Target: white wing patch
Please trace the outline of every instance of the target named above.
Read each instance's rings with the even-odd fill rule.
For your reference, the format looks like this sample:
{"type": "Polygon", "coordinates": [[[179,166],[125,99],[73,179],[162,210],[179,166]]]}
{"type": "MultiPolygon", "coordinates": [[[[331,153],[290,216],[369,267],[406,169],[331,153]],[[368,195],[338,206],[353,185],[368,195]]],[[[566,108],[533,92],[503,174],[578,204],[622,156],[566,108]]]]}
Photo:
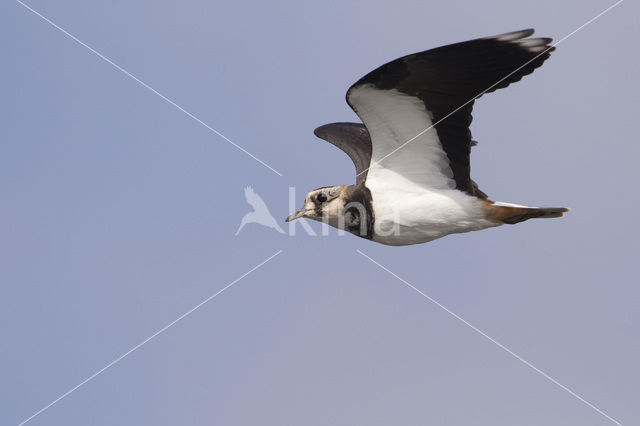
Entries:
{"type": "Polygon", "coordinates": [[[349,102],[367,127],[372,139],[372,158],[367,177],[367,186],[372,189],[376,186],[402,191],[416,185],[424,189],[438,190],[455,188],[455,183],[447,155],[443,149],[435,128],[424,131],[433,125],[431,114],[419,98],[403,94],[395,89],[387,90],[380,90],[369,84],[350,89],[348,97],[349,102]]]}

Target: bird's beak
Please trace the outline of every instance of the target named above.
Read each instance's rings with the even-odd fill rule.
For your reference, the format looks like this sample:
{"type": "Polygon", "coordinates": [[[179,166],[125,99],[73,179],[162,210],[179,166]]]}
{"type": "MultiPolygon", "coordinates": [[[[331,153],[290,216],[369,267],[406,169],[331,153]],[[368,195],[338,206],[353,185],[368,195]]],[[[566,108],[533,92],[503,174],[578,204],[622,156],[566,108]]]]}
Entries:
{"type": "Polygon", "coordinates": [[[295,213],[286,218],[286,222],[290,222],[291,221],[299,218],[305,216],[306,211],[307,210],[303,207],[295,213]]]}

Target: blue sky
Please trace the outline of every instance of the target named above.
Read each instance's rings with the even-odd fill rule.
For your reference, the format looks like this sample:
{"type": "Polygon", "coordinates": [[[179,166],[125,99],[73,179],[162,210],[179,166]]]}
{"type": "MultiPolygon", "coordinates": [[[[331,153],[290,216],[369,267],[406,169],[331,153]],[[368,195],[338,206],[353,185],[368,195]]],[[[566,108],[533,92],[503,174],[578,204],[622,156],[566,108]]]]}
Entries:
{"type": "Polygon", "coordinates": [[[344,154],[313,136],[312,129],[328,122],[357,120],[344,101],[345,89],[368,71],[395,57],[445,44],[535,26],[538,35],[561,39],[614,3],[602,1],[368,2],[98,2],[33,0],[27,4],[283,174],[273,173],[16,2],[6,0],[0,7],[3,52],[0,161],[0,337],[0,424],[18,424],[275,253],[282,253],[33,419],[27,424],[366,425],[601,425],[616,424],[355,252],[362,251],[622,424],[639,419],[640,291],[636,270],[639,196],[635,189],[640,59],[636,54],[638,4],[627,0],[561,43],[546,65],[521,82],[482,98],[474,107],[472,176],[493,200],[573,208],[565,219],[526,222],[409,247],[385,247],[351,236],[309,237],[298,225],[296,237],[251,224],[235,237],[240,220],[248,210],[242,188],[251,184],[281,223],[289,213],[288,189],[295,186],[298,205],[309,189],[354,181],[353,165],[344,154]]]}

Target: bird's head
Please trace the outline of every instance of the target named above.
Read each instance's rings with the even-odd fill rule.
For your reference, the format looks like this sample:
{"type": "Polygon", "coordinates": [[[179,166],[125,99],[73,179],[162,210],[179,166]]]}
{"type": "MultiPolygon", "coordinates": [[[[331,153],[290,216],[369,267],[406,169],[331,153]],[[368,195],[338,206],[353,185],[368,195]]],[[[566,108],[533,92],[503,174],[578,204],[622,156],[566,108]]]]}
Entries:
{"type": "Polygon", "coordinates": [[[333,226],[337,226],[338,223],[343,214],[343,209],[346,203],[344,198],[347,186],[336,186],[334,187],[326,187],[317,189],[310,192],[306,195],[303,207],[286,219],[287,222],[303,217],[319,221],[323,221],[333,226]]]}

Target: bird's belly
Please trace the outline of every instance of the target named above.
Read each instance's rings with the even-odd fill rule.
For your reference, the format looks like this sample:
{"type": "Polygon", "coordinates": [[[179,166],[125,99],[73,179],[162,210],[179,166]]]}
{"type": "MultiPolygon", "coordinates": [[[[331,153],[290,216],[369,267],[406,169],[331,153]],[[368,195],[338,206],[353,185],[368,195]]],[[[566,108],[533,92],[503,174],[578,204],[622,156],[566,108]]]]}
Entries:
{"type": "Polygon", "coordinates": [[[406,226],[390,221],[385,221],[382,225],[382,229],[394,229],[394,232],[374,232],[373,241],[387,245],[396,246],[419,244],[431,241],[440,238],[449,234],[451,232],[445,232],[433,226],[406,226]]]}
{"type": "Polygon", "coordinates": [[[404,194],[386,194],[377,198],[373,193],[372,199],[375,215],[373,240],[380,243],[390,245],[407,245],[425,243],[453,233],[460,233],[484,229],[498,224],[487,219],[485,211],[478,199],[456,190],[443,190],[445,191],[404,194]]]}

